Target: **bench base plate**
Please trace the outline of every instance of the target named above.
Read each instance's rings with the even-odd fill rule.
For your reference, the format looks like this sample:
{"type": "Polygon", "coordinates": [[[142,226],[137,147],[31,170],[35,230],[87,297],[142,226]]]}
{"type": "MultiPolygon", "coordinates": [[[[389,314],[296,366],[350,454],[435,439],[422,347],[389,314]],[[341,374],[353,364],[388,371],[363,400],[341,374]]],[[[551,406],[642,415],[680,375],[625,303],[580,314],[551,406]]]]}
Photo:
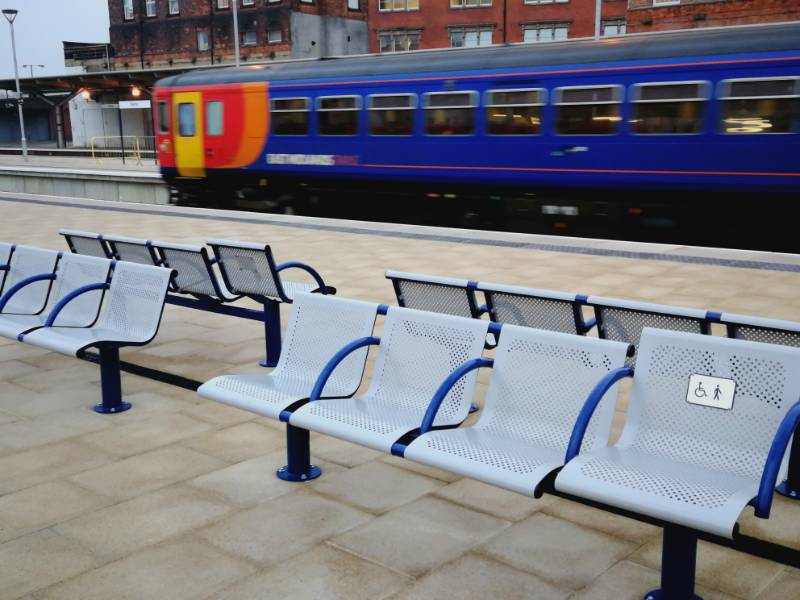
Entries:
{"type": "Polygon", "coordinates": [[[130,409],[132,405],[128,402],[121,402],[115,406],[107,407],[102,404],[98,404],[93,407],[94,411],[101,414],[114,414],[124,412],[130,409]]]}
{"type": "MultiPolygon", "coordinates": [[[[653,590],[644,596],[642,600],[670,600],[662,594],[661,590],[653,590]]],[[[694,594],[690,600],[704,600],[699,596],[694,594]]]]}
{"type": "Polygon", "coordinates": [[[776,488],[776,492],[784,496],[794,499],[800,499],[800,490],[790,485],[788,480],[787,480],[780,484],[776,488]]]}
{"type": "Polygon", "coordinates": [[[322,472],[318,466],[310,465],[307,471],[299,474],[290,472],[287,465],[276,471],[277,477],[285,481],[296,482],[310,481],[320,476],[322,472]]]}

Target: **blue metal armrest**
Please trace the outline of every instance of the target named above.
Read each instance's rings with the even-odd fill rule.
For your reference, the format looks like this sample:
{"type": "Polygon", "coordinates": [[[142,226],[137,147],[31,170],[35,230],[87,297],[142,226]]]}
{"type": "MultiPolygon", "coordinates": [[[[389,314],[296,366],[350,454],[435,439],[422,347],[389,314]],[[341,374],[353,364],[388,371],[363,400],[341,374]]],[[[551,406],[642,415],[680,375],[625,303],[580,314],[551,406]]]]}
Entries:
{"type": "Polygon", "coordinates": [[[587,429],[593,415],[600,402],[613,385],[623,378],[634,376],[634,369],[629,367],[621,367],[609,372],[602,378],[591,392],[588,397],[578,416],[571,435],[565,458],[565,464],[567,463],[578,455],[587,429]]]}
{"type": "Polygon", "coordinates": [[[492,367],[494,362],[492,359],[476,358],[462,364],[452,372],[448,376],[442,383],[436,391],[430,402],[422,421],[420,431],[421,435],[431,430],[441,404],[454,385],[463,377],[471,371],[484,367],[492,367]]]}
{"type": "Polygon", "coordinates": [[[10,267],[11,266],[7,264],[3,264],[1,265],[0,266],[0,271],[8,271],[10,267]]]}
{"type": "Polygon", "coordinates": [[[0,313],[2,313],[8,303],[15,294],[22,289],[34,283],[42,281],[53,281],[57,278],[55,273],[49,273],[47,274],[38,274],[24,279],[13,286],[0,298],[0,313]]]}
{"type": "Polygon", "coordinates": [[[754,499],[755,515],[761,518],[769,518],[774,493],[780,468],[790,440],[800,424],[800,400],[788,411],[778,428],[769,451],[762,474],[757,497],[754,499]]]}
{"type": "Polygon", "coordinates": [[[360,348],[367,346],[380,344],[380,338],[370,336],[355,340],[351,342],[338,351],[327,363],[318,377],[312,390],[310,397],[310,401],[315,401],[320,399],[325,386],[328,380],[335,369],[348,355],[360,348]]]}
{"type": "Polygon", "coordinates": [[[86,285],[74,290],[59,301],[48,315],[44,327],[52,327],[59,314],[66,306],[70,302],[76,298],[86,293],[97,290],[109,290],[110,284],[106,282],[100,283],[86,285]]]}
{"type": "Polygon", "coordinates": [[[295,261],[278,264],[275,268],[276,272],[280,272],[287,269],[295,268],[303,270],[312,276],[318,286],[321,293],[326,294],[330,293],[330,289],[324,282],[320,274],[312,267],[304,263],[295,261]]]}

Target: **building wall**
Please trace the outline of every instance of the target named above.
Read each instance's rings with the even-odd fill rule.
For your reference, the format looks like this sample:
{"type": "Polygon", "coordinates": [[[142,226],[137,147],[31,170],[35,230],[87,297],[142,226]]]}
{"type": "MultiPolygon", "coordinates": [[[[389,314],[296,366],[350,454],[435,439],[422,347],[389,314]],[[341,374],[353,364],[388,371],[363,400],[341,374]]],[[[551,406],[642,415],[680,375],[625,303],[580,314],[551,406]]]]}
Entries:
{"type": "Polygon", "coordinates": [[[292,12],[290,17],[291,47],[291,58],[317,58],[323,56],[341,56],[355,54],[362,54],[368,52],[367,27],[366,21],[332,16],[322,17],[316,14],[303,11],[292,12]]]}
{"type": "Polygon", "coordinates": [[[629,0],[628,21],[628,32],[644,32],[691,28],[736,25],[800,20],[800,0],[680,0],[680,4],[653,7],[654,0],[629,0]]]}

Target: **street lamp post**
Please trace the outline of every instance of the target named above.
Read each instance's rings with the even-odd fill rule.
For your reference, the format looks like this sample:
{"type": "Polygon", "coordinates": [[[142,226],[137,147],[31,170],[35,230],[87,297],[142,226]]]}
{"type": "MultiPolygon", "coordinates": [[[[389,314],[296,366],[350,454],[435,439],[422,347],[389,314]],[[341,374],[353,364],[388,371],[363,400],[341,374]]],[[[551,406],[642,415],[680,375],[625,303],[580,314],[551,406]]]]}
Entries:
{"type": "Polygon", "coordinates": [[[602,0],[596,0],[595,15],[595,28],[594,39],[599,41],[601,34],[601,22],[602,4],[602,0]]]}
{"type": "Polygon", "coordinates": [[[13,25],[18,13],[17,9],[3,9],[2,13],[9,23],[11,32],[12,52],[16,85],[18,109],[21,135],[21,145],[24,160],[28,161],[28,152],[22,105],[23,101],[20,86],[17,62],[14,29],[13,25]]]}
{"type": "Polygon", "coordinates": [[[34,68],[45,68],[45,65],[41,64],[23,64],[22,67],[25,68],[29,68],[30,70],[30,77],[33,78],[34,76],[34,68]]]}
{"type": "Polygon", "coordinates": [[[235,64],[237,67],[240,66],[240,47],[239,38],[238,15],[238,9],[237,5],[239,0],[232,0],[232,10],[233,26],[234,34],[235,56],[235,64]]]}

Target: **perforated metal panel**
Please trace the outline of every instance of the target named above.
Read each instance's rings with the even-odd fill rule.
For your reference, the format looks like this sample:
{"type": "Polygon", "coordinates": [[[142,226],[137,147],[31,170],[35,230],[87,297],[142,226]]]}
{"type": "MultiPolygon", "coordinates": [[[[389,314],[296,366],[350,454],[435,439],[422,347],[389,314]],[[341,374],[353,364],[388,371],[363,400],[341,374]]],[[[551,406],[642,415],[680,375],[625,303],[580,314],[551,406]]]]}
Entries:
{"type": "Polygon", "coordinates": [[[72,247],[76,253],[83,255],[92,256],[102,258],[106,258],[106,254],[105,247],[102,241],[95,237],[85,237],[72,234],[68,236],[72,247]]]}
{"type": "MultiPolygon", "coordinates": [[[[3,291],[8,292],[12,287],[29,277],[42,274],[49,274],[54,272],[58,258],[58,252],[27,246],[17,246],[11,258],[9,271],[7,273],[3,291]]],[[[37,314],[42,311],[45,306],[51,286],[51,281],[41,281],[29,285],[19,290],[9,301],[5,306],[4,313],[15,314],[37,314]]]]}
{"type": "MultiPolygon", "coordinates": [[[[478,422],[471,428],[429,432],[413,442],[406,451],[407,458],[449,470],[522,493],[531,494],[542,478],[561,465],[578,415],[590,393],[605,374],[624,364],[627,345],[614,342],[522,327],[505,325],[501,333],[485,405],[478,422]]],[[[617,394],[609,391],[590,422],[583,448],[606,446],[617,394]]]]}
{"type": "MultiPolygon", "coordinates": [[[[263,375],[231,376],[218,377],[201,386],[197,393],[212,399],[277,419],[281,411],[294,402],[309,397],[317,378],[333,355],[348,343],[371,334],[376,316],[377,305],[358,301],[314,294],[300,294],[294,302],[278,365],[271,373],[263,375]]],[[[323,391],[323,397],[346,397],[355,393],[361,381],[368,350],[364,348],[353,353],[345,359],[333,373],[323,391]]]]}
{"type": "Polygon", "coordinates": [[[215,252],[220,261],[220,267],[231,286],[231,291],[237,294],[268,297],[275,299],[281,299],[273,268],[269,246],[259,249],[212,243],[215,252]]]}
{"type": "Polygon", "coordinates": [[[140,243],[115,240],[111,240],[110,243],[116,255],[121,260],[146,265],[153,265],[154,263],[152,255],[144,240],[140,243]]]}
{"type": "MultiPolygon", "coordinates": [[[[385,451],[402,435],[420,426],[423,416],[437,388],[452,371],[464,362],[480,356],[488,327],[488,322],[393,307],[388,314],[370,386],[364,395],[356,399],[312,402],[295,412],[290,422],[298,426],[326,433],[385,451]]],[[[435,422],[435,426],[456,425],[467,416],[477,374],[471,373],[459,381],[444,400],[435,422]]]]}
{"type": "Polygon", "coordinates": [[[575,321],[574,311],[572,302],[532,296],[524,296],[484,290],[492,308],[494,320],[498,322],[559,332],[574,334],[578,333],[575,321]]]}
{"type": "Polygon", "coordinates": [[[620,440],[612,449],[601,449],[578,457],[566,467],[557,480],[560,489],[699,529],[730,537],[741,510],[756,494],[765,461],[777,427],[790,407],[800,398],[800,350],[721,338],[646,329],[643,335],[626,425],[620,440]],[[704,375],[733,380],[736,386],[732,409],[726,410],[687,402],[691,375],[704,375]]]}
{"type": "Polygon", "coordinates": [[[184,293],[190,293],[215,297],[219,296],[214,284],[215,275],[211,269],[206,256],[200,251],[181,250],[158,246],[165,259],[168,266],[177,272],[174,281],[177,291],[184,293]]]}
{"type": "Polygon", "coordinates": [[[396,281],[400,291],[398,300],[404,306],[409,308],[469,318],[473,317],[468,295],[472,293],[468,289],[433,283],[398,279],[396,281]]]}
{"type": "Polygon", "coordinates": [[[771,344],[775,344],[796,347],[800,347],[800,332],[758,327],[753,327],[739,324],[734,326],[734,338],[771,344]]]}

